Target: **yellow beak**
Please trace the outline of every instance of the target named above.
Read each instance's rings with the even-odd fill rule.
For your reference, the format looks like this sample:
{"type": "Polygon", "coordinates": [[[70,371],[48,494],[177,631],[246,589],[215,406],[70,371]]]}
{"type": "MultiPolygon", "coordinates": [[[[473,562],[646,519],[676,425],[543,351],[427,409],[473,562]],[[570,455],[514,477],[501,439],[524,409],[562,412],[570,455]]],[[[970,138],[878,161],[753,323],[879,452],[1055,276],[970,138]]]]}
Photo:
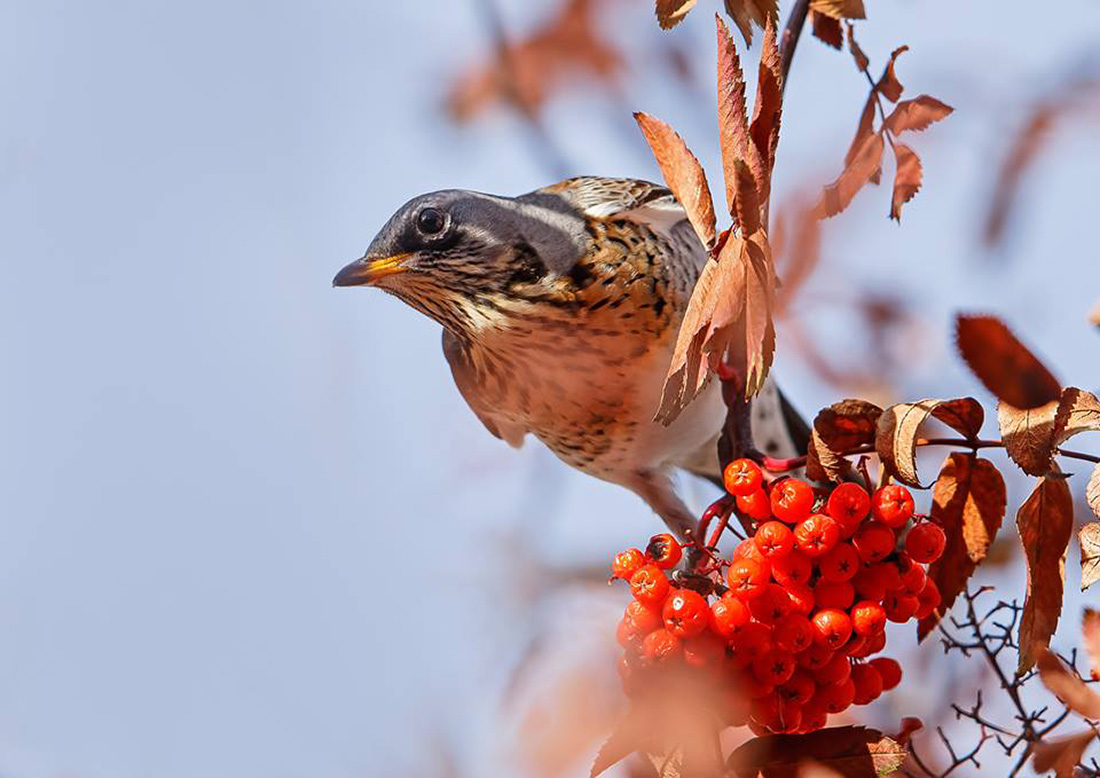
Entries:
{"type": "Polygon", "coordinates": [[[405,263],[410,257],[411,253],[401,253],[390,257],[371,259],[364,257],[349,264],[340,270],[333,280],[333,287],[343,287],[367,285],[374,285],[383,277],[406,271],[405,263]]]}

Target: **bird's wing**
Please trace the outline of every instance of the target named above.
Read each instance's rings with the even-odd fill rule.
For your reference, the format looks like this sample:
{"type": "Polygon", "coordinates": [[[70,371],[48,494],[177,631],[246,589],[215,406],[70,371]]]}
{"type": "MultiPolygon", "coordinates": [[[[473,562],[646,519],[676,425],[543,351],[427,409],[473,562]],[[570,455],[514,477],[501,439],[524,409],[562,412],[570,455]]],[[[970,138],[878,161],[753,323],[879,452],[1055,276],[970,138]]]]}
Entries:
{"type": "Polygon", "coordinates": [[[673,234],[681,223],[687,224],[687,214],[669,189],[663,186],[642,180],[632,179],[593,177],[578,177],[565,180],[520,197],[520,201],[537,199],[550,195],[559,197],[586,216],[594,218],[618,218],[642,223],[657,231],[667,234],[673,234]]]}
{"type": "Polygon", "coordinates": [[[527,430],[520,425],[496,415],[481,402],[475,372],[461,341],[444,328],[442,339],[443,352],[451,368],[452,374],[457,387],[469,406],[492,434],[517,448],[521,446],[527,430]]]}

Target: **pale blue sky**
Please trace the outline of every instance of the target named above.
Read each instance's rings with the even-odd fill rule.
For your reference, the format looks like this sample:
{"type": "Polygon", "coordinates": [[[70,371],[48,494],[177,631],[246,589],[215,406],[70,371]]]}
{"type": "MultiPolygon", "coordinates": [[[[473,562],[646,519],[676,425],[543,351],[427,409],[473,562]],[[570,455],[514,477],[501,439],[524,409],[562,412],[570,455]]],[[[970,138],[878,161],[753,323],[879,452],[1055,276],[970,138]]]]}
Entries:
{"type": "MultiPolygon", "coordinates": [[[[522,607],[495,611],[508,570],[494,539],[524,525],[540,555],[592,564],[649,535],[656,522],[634,496],[567,470],[536,444],[516,453],[486,434],[454,389],[439,350],[437,326],[381,293],[330,289],[333,272],[361,251],[392,210],[414,194],[447,186],[515,194],[549,182],[512,119],[498,113],[456,132],[437,108],[449,74],[487,46],[471,6],[461,2],[9,2],[0,4],[0,251],[3,260],[0,412],[0,774],[14,778],[329,778],[394,774],[423,764],[426,729],[465,740],[464,759],[496,765],[477,745],[493,740],[494,691],[527,630],[522,607]]],[[[1036,16],[1034,6],[987,1],[871,3],[860,41],[877,64],[900,41],[913,47],[898,66],[904,82],[958,107],[955,117],[913,142],[925,159],[925,185],[899,227],[886,219],[887,191],[864,193],[849,213],[831,224],[827,287],[854,273],[922,301],[939,357],[921,363],[904,383],[915,396],[981,391],[948,353],[949,314],[959,307],[1000,312],[1069,380],[1096,389],[1099,340],[1082,322],[1100,291],[1094,233],[1099,162],[1095,126],[1060,132],[1023,194],[1031,216],[1014,230],[1010,264],[995,265],[978,256],[975,207],[986,200],[991,171],[1019,117],[1011,108],[1021,95],[1038,96],[1086,58],[1100,40],[1100,8],[1088,0],[1062,3],[1056,19],[1036,16]]],[[[619,101],[586,91],[553,103],[547,123],[578,173],[656,177],[627,111],[645,109],[675,124],[714,172],[711,0],[673,34],[692,41],[702,84],[692,93],[645,61],[619,101]]],[[[779,193],[835,174],[866,89],[847,58],[806,40],[792,74],[776,183],[779,193]]],[[[648,2],[615,0],[607,16],[634,55],[660,38],[648,2]]],[[[791,394],[808,408],[838,399],[782,353],[778,367],[791,394]]],[[[513,0],[503,6],[511,29],[528,29],[545,7],[513,0]]],[[[823,316],[819,329],[841,349],[848,339],[837,321],[823,316]]]]}

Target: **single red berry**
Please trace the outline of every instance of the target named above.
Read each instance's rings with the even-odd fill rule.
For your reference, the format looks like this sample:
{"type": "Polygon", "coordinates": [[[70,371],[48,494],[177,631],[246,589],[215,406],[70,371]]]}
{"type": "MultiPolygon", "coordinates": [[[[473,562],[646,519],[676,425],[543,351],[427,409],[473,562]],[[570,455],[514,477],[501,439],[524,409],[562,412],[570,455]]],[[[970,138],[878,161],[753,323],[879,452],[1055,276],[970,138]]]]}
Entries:
{"type": "Polygon", "coordinates": [[[770,626],[754,621],[750,621],[734,635],[730,642],[730,647],[735,657],[742,658],[746,657],[754,659],[771,651],[772,646],[771,637],[772,631],[770,626]]]}
{"type": "Polygon", "coordinates": [[[827,724],[828,713],[822,704],[812,701],[802,706],[802,725],[799,731],[807,734],[824,728],[827,724]]]}
{"type": "Polygon", "coordinates": [[[737,631],[748,623],[751,617],[748,607],[743,601],[728,591],[711,606],[711,627],[713,631],[722,636],[728,638],[734,635],[737,631]]]}
{"type": "Polygon", "coordinates": [[[915,614],[915,618],[920,619],[926,618],[934,612],[941,602],[941,596],[938,587],[934,581],[929,578],[918,595],[918,608],[915,614]]]}
{"type": "Polygon", "coordinates": [[[665,533],[653,536],[650,540],[646,550],[647,554],[660,569],[669,569],[677,565],[682,557],[681,545],[673,535],[665,533]]]}
{"type": "Polygon", "coordinates": [[[812,625],[806,616],[795,613],[791,613],[775,621],[773,628],[772,637],[774,645],[779,649],[792,654],[797,654],[807,649],[813,644],[815,635],[812,625]]]}
{"type": "Polygon", "coordinates": [[[625,617],[618,622],[616,629],[616,639],[618,643],[624,650],[631,651],[636,651],[640,650],[641,643],[646,633],[638,631],[635,626],[625,617]]]}
{"type": "Polygon", "coordinates": [[[854,687],[854,704],[861,705],[868,704],[880,696],[883,690],[883,683],[882,678],[878,671],[870,664],[857,664],[852,667],[851,677],[854,687]]]}
{"type": "Polygon", "coordinates": [[[886,657],[879,657],[870,660],[867,664],[875,669],[879,674],[882,681],[882,686],[884,691],[892,690],[898,686],[902,678],[902,670],[900,665],[896,660],[886,657]]]}
{"type": "Polygon", "coordinates": [[[624,620],[629,621],[635,630],[643,635],[653,631],[663,626],[662,612],[637,600],[631,600],[624,612],[624,620]]]}
{"type": "Polygon", "coordinates": [[[817,685],[824,686],[839,683],[849,678],[852,666],[848,657],[843,654],[835,654],[813,674],[817,685]]]}
{"type": "Polygon", "coordinates": [[[654,564],[646,564],[637,570],[630,579],[631,590],[636,600],[651,607],[661,607],[671,588],[667,578],[661,569],[654,564]]]}
{"type": "Polygon", "coordinates": [[[652,664],[665,664],[670,663],[681,656],[682,648],[680,639],[665,629],[659,629],[648,634],[644,639],[641,646],[641,655],[652,664]]]}
{"type": "Polygon", "coordinates": [[[811,557],[820,557],[832,550],[840,540],[840,531],[836,522],[824,514],[814,514],[799,523],[794,531],[795,544],[801,552],[811,557]]]}
{"type": "Polygon", "coordinates": [[[762,594],[748,601],[749,609],[754,619],[765,624],[772,624],[790,613],[792,609],[791,601],[786,591],[780,585],[769,583],[762,594]]]}
{"type": "Polygon", "coordinates": [[[852,635],[852,625],[848,614],[839,609],[829,608],[818,611],[813,617],[812,621],[815,631],[815,641],[822,643],[835,651],[843,646],[852,635]]]}
{"type": "Polygon", "coordinates": [[[803,668],[796,668],[789,680],[776,690],[780,697],[791,704],[804,705],[814,696],[816,689],[816,684],[811,674],[803,668]]]}
{"type": "Polygon", "coordinates": [[[830,648],[820,643],[815,642],[813,645],[806,649],[797,656],[797,660],[801,666],[813,671],[819,670],[835,658],[835,652],[830,648]]]}
{"type": "Polygon", "coordinates": [[[751,667],[749,671],[741,674],[737,676],[736,685],[740,693],[745,697],[755,702],[757,700],[770,697],[774,695],[774,686],[759,680],[751,672],[751,667]]]}
{"type": "Polygon", "coordinates": [[[628,581],[633,574],[640,567],[646,563],[645,555],[639,549],[631,548],[616,555],[613,560],[612,567],[612,577],[628,581]]]}
{"type": "Polygon", "coordinates": [[[723,474],[723,481],[726,491],[730,494],[736,496],[746,496],[761,489],[763,477],[760,467],[750,459],[741,458],[730,462],[726,467],[723,474]]]}
{"type": "Polygon", "coordinates": [[[668,631],[680,638],[688,638],[702,633],[706,628],[710,620],[711,611],[704,597],[697,592],[690,589],[674,589],[664,602],[662,613],[665,627],[668,631]]]}
{"type": "Polygon", "coordinates": [[[919,601],[917,597],[905,594],[901,594],[896,590],[887,592],[883,605],[887,618],[891,621],[897,623],[904,623],[914,617],[919,607],[919,601]]]}
{"type": "Polygon", "coordinates": [[[770,726],[771,731],[777,734],[787,734],[794,733],[800,730],[802,719],[802,706],[785,700],[781,698],[779,708],[779,719],[770,726]]]}
{"type": "Polygon", "coordinates": [[[833,714],[840,713],[852,705],[855,697],[855,687],[852,680],[849,678],[841,682],[828,686],[820,690],[819,694],[826,710],[833,714]]]}
{"type": "Polygon", "coordinates": [[[730,590],[737,596],[745,600],[750,600],[763,594],[769,582],[770,572],[765,563],[749,558],[742,558],[732,563],[727,572],[727,580],[730,590]]]}
{"type": "Polygon", "coordinates": [[[946,535],[943,529],[939,526],[930,522],[922,522],[909,530],[905,543],[905,548],[913,561],[924,564],[933,562],[940,558],[946,546],[946,535]]]}
{"type": "Polygon", "coordinates": [[[815,589],[815,604],[818,609],[833,608],[845,610],[851,606],[855,599],[855,592],[851,583],[847,582],[831,583],[819,581],[815,589]]]}
{"type": "Polygon", "coordinates": [[[870,563],[881,561],[894,551],[896,544],[896,539],[894,533],[890,528],[878,523],[864,524],[852,538],[852,542],[862,561],[870,563]]]}
{"type": "Polygon", "coordinates": [[[775,560],[789,555],[794,547],[794,537],[790,528],[781,522],[772,520],[764,523],[757,529],[753,538],[756,546],[765,557],[775,560]]]}
{"type": "Polygon", "coordinates": [[[792,551],[788,555],[771,560],[771,574],[776,582],[784,586],[802,586],[808,583],[813,572],[813,562],[805,555],[798,551],[792,551]]]}
{"type": "Polygon", "coordinates": [[[923,588],[927,580],[927,576],[925,570],[918,564],[914,562],[906,554],[906,563],[903,568],[899,559],[899,569],[901,573],[900,583],[902,588],[908,593],[914,595],[918,595],[923,588]]]}
{"type": "Polygon", "coordinates": [[[740,542],[731,555],[731,561],[736,561],[743,558],[751,558],[763,562],[767,560],[756,544],[754,538],[750,537],[740,542]]]}
{"type": "Polygon", "coordinates": [[[815,499],[812,487],[803,481],[793,478],[786,478],[773,485],[770,496],[771,512],[776,518],[789,524],[797,524],[810,516],[815,499]]]}
{"type": "Polygon", "coordinates": [[[855,633],[853,625],[853,635],[845,645],[839,651],[849,657],[854,657],[862,654],[868,642],[867,637],[855,633]]]}
{"type": "Polygon", "coordinates": [[[708,631],[685,639],[682,644],[684,660],[687,664],[697,667],[717,667],[725,656],[725,641],[717,635],[708,631]]]}
{"type": "Polygon", "coordinates": [[[831,582],[849,581],[856,575],[860,568],[861,561],[857,552],[853,546],[848,543],[842,542],[837,544],[834,548],[818,559],[818,566],[822,579],[831,582]]]}
{"type": "Polygon", "coordinates": [[[808,618],[812,612],[815,606],[813,590],[807,586],[791,585],[784,586],[792,607],[791,613],[802,615],[808,618]]]}
{"type": "Polygon", "coordinates": [[[793,674],[796,668],[795,658],[789,654],[772,651],[753,660],[752,666],[752,674],[763,683],[777,686],[787,682],[793,674]]]}
{"type": "Polygon", "coordinates": [[[845,537],[850,536],[868,514],[871,507],[870,497],[862,487],[854,483],[842,483],[834,489],[830,495],[826,504],[826,513],[838,523],[845,537]]]}
{"type": "Polygon", "coordinates": [[[750,518],[756,521],[762,521],[768,519],[771,515],[771,504],[767,493],[762,489],[758,489],[749,494],[742,496],[737,496],[736,503],[738,510],[745,514],[750,518]]]}
{"type": "Polygon", "coordinates": [[[801,725],[801,706],[790,704],[781,699],[778,695],[773,694],[753,701],[752,721],[769,733],[779,734],[796,731],[801,725]]]}
{"type": "Polygon", "coordinates": [[[877,634],[885,629],[887,619],[885,609],[877,602],[864,600],[855,604],[851,610],[851,618],[854,632],[858,635],[865,636],[877,634]]]}
{"type": "Polygon", "coordinates": [[[885,597],[887,589],[887,577],[874,565],[862,567],[852,581],[858,597],[864,600],[881,602],[885,597]]]}
{"type": "Polygon", "coordinates": [[[867,636],[865,646],[863,650],[859,652],[858,657],[863,658],[878,653],[884,649],[886,641],[886,634],[884,629],[883,631],[867,636]]]}
{"type": "Polygon", "coordinates": [[[906,487],[899,484],[890,484],[876,491],[872,499],[872,514],[875,520],[891,528],[898,528],[904,526],[913,515],[915,506],[911,493],[906,487]]]}

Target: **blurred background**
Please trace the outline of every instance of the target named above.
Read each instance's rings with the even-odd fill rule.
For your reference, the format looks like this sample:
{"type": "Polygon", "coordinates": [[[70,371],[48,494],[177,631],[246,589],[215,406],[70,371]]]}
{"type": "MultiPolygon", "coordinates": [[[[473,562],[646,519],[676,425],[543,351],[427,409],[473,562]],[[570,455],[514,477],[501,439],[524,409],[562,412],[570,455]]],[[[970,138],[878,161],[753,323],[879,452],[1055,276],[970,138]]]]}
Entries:
{"type": "MultiPolygon", "coordinates": [[[[637,497],[569,470],[532,439],[519,453],[487,434],[459,396],[440,352],[438,326],[378,291],[330,289],[330,280],[407,198],[450,186],[514,195],[575,173],[660,178],[629,114],[644,109],[675,125],[717,180],[713,22],[717,1],[704,0],[674,32],[661,32],[643,0],[374,3],[356,0],[303,3],[10,1],[0,4],[0,323],[0,690],[0,777],[101,778],[581,775],[620,708],[612,630],[627,595],[600,580],[613,551],[643,542],[659,524],[637,497]]],[[[889,190],[866,189],[847,212],[823,225],[819,258],[781,323],[776,375],[806,414],[847,395],[879,400],[986,393],[953,355],[950,330],[955,310],[1000,314],[1065,382],[1097,390],[1100,335],[1086,320],[1100,293],[1100,258],[1095,247],[1100,9],[1091,0],[1066,0],[1055,19],[1021,3],[871,2],[856,34],[877,71],[895,46],[910,44],[897,69],[909,95],[929,92],[957,111],[912,142],[924,159],[924,189],[905,209],[901,226],[887,219],[889,190]]],[[[837,175],[868,89],[849,58],[806,33],[792,67],[774,188],[778,210],[837,175]]],[[[919,679],[866,714],[890,731],[900,716],[939,708],[956,672],[899,629],[891,639],[919,679]]],[[[1055,647],[1076,647],[1079,599],[1070,598],[1055,647]]],[[[984,575],[1022,596],[1023,570],[1011,560],[984,575]]],[[[709,486],[684,484],[694,504],[710,501],[709,486]]],[[[1009,500],[1018,505],[1029,484],[1013,480],[1009,500]]]]}

